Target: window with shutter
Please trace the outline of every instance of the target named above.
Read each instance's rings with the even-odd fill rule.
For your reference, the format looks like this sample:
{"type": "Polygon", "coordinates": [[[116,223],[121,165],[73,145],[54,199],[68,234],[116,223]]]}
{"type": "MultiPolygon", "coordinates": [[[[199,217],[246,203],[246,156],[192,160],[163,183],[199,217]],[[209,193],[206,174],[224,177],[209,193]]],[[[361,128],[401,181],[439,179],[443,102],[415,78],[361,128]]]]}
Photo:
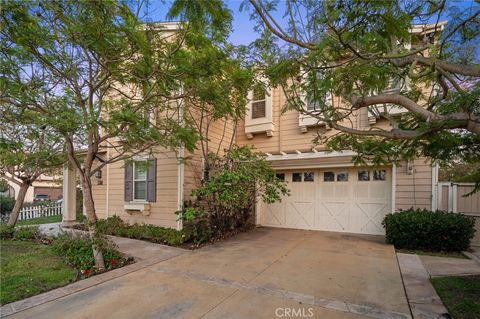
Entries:
{"type": "Polygon", "coordinates": [[[133,200],[146,200],[147,188],[147,169],[145,161],[135,161],[133,164],[133,200]]]}
{"type": "Polygon", "coordinates": [[[137,201],[141,201],[156,202],[156,159],[141,159],[143,160],[138,160],[125,164],[124,198],[126,202],[137,201]]]}

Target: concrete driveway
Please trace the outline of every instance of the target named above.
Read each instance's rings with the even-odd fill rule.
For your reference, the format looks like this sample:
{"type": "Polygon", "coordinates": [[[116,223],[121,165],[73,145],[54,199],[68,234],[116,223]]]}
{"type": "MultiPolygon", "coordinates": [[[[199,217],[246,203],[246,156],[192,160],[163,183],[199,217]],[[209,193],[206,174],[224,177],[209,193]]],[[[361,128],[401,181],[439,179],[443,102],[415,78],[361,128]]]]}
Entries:
{"type": "Polygon", "coordinates": [[[139,270],[58,299],[15,314],[7,318],[135,318],[327,318],[411,318],[394,250],[390,245],[383,244],[381,238],[320,232],[264,228],[259,228],[226,241],[191,252],[189,251],[139,270]]]}

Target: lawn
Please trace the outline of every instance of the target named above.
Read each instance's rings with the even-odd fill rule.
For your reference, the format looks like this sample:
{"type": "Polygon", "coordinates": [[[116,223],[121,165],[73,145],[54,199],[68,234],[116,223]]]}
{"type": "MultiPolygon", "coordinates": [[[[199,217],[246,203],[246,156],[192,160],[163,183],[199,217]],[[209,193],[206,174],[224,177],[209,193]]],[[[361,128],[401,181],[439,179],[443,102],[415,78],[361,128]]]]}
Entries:
{"type": "Polygon", "coordinates": [[[0,247],[1,251],[0,260],[0,304],[5,304],[65,285],[74,280],[76,273],[74,269],[68,266],[55,254],[50,246],[30,241],[20,241],[0,240],[0,247]]]}
{"type": "Polygon", "coordinates": [[[17,221],[16,225],[22,226],[23,225],[33,225],[44,224],[61,222],[62,220],[62,215],[58,215],[54,216],[42,217],[33,219],[17,221]]]}
{"type": "Polygon", "coordinates": [[[480,319],[480,276],[476,276],[441,277],[431,279],[432,283],[443,302],[448,309],[450,314],[456,319],[480,319]]]}

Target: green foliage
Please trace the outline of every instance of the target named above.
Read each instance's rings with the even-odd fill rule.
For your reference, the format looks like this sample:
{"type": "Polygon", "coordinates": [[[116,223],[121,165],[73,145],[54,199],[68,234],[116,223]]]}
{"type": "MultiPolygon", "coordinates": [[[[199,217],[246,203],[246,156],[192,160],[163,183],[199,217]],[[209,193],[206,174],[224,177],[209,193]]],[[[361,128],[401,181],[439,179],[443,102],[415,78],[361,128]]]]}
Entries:
{"type": "Polygon", "coordinates": [[[53,215],[55,216],[42,217],[31,219],[25,220],[21,220],[17,221],[16,226],[31,225],[47,224],[52,223],[60,223],[62,220],[62,215],[53,215]]]}
{"type": "Polygon", "coordinates": [[[13,238],[14,230],[14,226],[8,225],[9,224],[0,223],[0,239],[4,240],[5,239],[9,239],[13,238]]]}
{"type": "Polygon", "coordinates": [[[480,275],[474,276],[462,276],[440,277],[432,278],[431,281],[440,298],[447,308],[451,317],[458,319],[478,319],[480,316],[480,275]]]}
{"type": "Polygon", "coordinates": [[[4,179],[0,179],[0,192],[5,192],[8,190],[9,184],[8,186],[8,181],[4,179]]]}
{"type": "Polygon", "coordinates": [[[0,304],[3,305],[14,301],[23,299],[53,289],[63,286],[71,282],[75,281],[75,270],[64,263],[60,257],[56,255],[51,246],[32,241],[0,240],[0,248],[1,252],[0,265],[1,272],[0,289],[0,304]]]}
{"type": "Polygon", "coordinates": [[[201,205],[207,213],[205,217],[210,225],[215,236],[221,236],[231,231],[248,226],[253,222],[253,210],[257,193],[265,203],[272,203],[280,200],[281,196],[289,193],[286,185],[277,178],[275,172],[265,160],[265,155],[254,151],[249,145],[242,147],[235,147],[223,157],[217,157],[211,154],[211,169],[208,180],[205,180],[201,186],[193,191],[193,195],[197,196],[201,205]]]}
{"type": "MultiPolygon", "coordinates": [[[[279,6],[279,1],[257,0],[249,3],[255,9],[252,17],[263,34],[252,46],[258,68],[274,86],[282,86],[287,99],[284,111],[293,110],[312,116],[338,130],[337,134],[326,134],[320,129],[313,142],[334,151],[353,150],[359,155],[354,160],[361,164],[372,161],[379,164],[421,156],[430,157],[438,161],[474,164],[480,163],[480,126],[477,119],[480,115],[480,90],[478,13],[480,6],[477,2],[468,10],[464,10],[463,4],[454,1],[434,2],[425,0],[389,1],[356,1],[352,0],[332,1],[296,1],[294,5],[279,6]],[[441,23],[448,21],[445,26],[427,34],[412,32],[412,24],[441,23]],[[357,120],[351,115],[357,113],[376,119],[377,123],[359,129],[357,120]],[[308,99],[316,104],[316,112],[308,112],[306,105],[308,99]],[[402,114],[392,114],[391,109],[398,110],[404,106],[402,114]],[[330,104],[325,97],[330,94],[334,97],[330,104]],[[473,119],[469,121],[458,119],[462,117],[473,119]]],[[[480,188],[480,171],[476,170],[470,179],[480,188]]]]}
{"type": "Polygon", "coordinates": [[[208,215],[203,207],[196,206],[198,207],[185,207],[182,211],[178,212],[179,216],[183,223],[182,231],[184,235],[185,242],[193,243],[194,245],[198,245],[211,241],[213,233],[212,228],[208,219],[208,215]]]}
{"type": "Polygon", "coordinates": [[[11,197],[0,196],[0,215],[3,215],[11,212],[15,204],[15,199],[11,197]]]}
{"type": "Polygon", "coordinates": [[[127,261],[121,253],[116,248],[113,243],[104,238],[98,238],[93,241],[86,235],[70,234],[64,234],[53,240],[52,245],[55,252],[63,258],[64,258],[66,262],[80,271],[87,277],[89,276],[90,272],[85,272],[85,270],[95,270],[95,261],[92,248],[92,244],[94,244],[102,250],[105,262],[108,268],[115,268],[122,265],[127,261]]]}
{"type": "Polygon", "coordinates": [[[97,229],[101,234],[110,235],[142,240],[174,246],[179,246],[184,242],[185,238],[182,232],[173,229],[147,224],[136,224],[130,225],[126,223],[118,216],[113,216],[106,219],[99,220],[97,224],[97,229]]]}
{"type": "Polygon", "coordinates": [[[439,211],[434,212],[426,210],[416,209],[411,209],[387,215],[382,223],[386,231],[386,240],[397,248],[402,249],[417,249],[429,251],[463,251],[469,248],[470,244],[470,240],[474,237],[475,230],[474,226],[475,222],[474,218],[462,214],[439,211]]]}
{"type": "Polygon", "coordinates": [[[17,227],[15,228],[13,238],[16,240],[34,240],[40,238],[40,234],[38,226],[23,226],[21,227],[17,227]]]}

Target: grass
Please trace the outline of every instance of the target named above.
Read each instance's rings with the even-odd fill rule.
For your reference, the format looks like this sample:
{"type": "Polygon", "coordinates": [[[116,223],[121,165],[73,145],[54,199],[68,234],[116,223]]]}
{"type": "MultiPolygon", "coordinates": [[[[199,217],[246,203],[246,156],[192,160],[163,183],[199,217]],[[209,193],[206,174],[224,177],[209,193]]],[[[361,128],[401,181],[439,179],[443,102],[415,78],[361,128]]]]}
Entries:
{"type": "Polygon", "coordinates": [[[17,221],[16,225],[22,226],[25,225],[33,225],[44,224],[61,222],[62,220],[62,215],[57,215],[53,216],[43,217],[33,219],[17,221]]]}
{"type": "Polygon", "coordinates": [[[450,314],[456,319],[480,319],[480,275],[475,276],[463,276],[441,277],[431,279],[432,283],[443,302],[448,309],[450,314]]]}
{"type": "Polygon", "coordinates": [[[76,274],[74,269],[68,266],[53,252],[52,247],[31,241],[20,241],[0,240],[1,253],[0,260],[0,304],[4,304],[28,297],[65,285],[74,280],[76,274]]]}
{"type": "Polygon", "coordinates": [[[396,251],[400,253],[413,254],[431,256],[442,257],[455,258],[466,259],[470,259],[462,253],[460,252],[441,252],[425,251],[421,250],[403,249],[396,249],[396,251]]]}

